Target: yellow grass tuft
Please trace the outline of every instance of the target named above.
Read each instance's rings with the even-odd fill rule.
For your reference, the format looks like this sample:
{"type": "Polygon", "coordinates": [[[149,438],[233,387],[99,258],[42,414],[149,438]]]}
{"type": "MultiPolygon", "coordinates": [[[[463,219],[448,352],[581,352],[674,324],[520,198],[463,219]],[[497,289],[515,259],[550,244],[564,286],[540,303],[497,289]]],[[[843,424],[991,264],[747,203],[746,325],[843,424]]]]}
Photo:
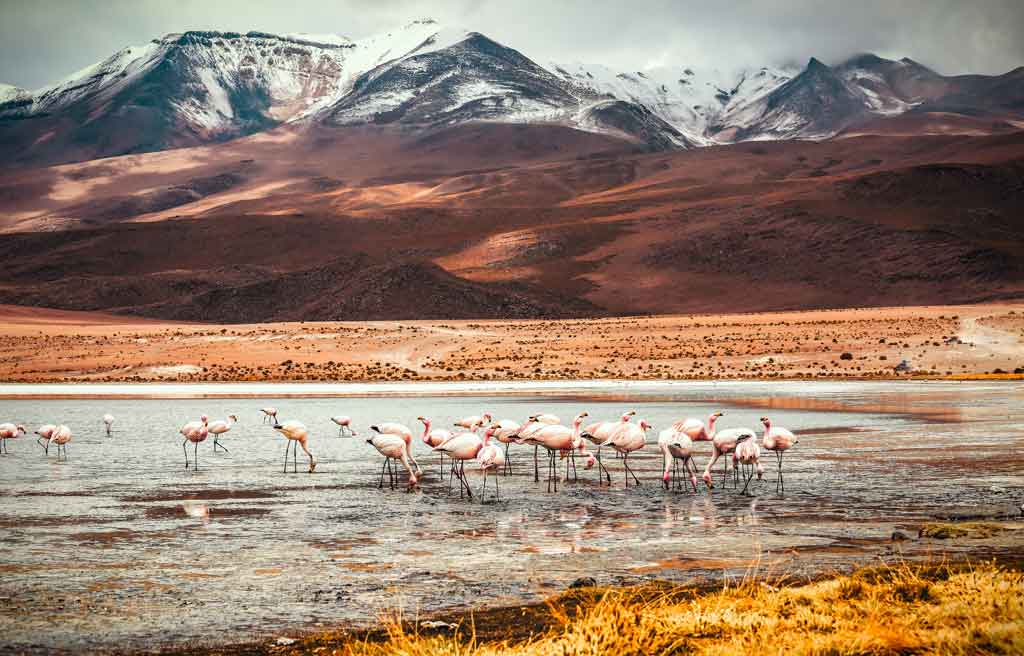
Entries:
{"type": "Polygon", "coordinates": [[[347,642],[336,652],[353,656],[465,656],[548,656],[613,654],[630,655],[673,653],[717,655],[748,654],[1024,654],[1024,575],[989,564],[965,568],[899,566],[862,570],[854,574],[803,585],[787,585],[776,588],[755,580],[708,594],[679,588],[654,593],[644,588],[609,591],[574,614],[563,613],[554,605],[551,612],[560,614],[560,624],[543,635],[521,641],[479,642],[470,626],[449,636],[424,636],[400,622],[392,624],[385,639],[347,642]]]}
{"type": "Polygon", "coordinates": [[[962,522],[957,524],[945,523],[929,523],[922,526],[919,531],[919,537],[945,539],[969,537],[974,538],[985,538],[1008,529],[1001,524],[989,522],[962,522]]]}

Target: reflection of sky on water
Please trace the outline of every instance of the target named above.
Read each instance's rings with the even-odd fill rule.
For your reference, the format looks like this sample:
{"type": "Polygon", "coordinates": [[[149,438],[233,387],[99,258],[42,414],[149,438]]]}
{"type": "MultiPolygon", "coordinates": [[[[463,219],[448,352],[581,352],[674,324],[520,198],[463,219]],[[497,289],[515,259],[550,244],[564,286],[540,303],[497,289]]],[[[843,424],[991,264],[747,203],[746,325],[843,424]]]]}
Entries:
{"type": "MultiPolygon", "coordinates": [[[[596,388],[544,388],[552,396],[426,397],[3,401],[3,419],[25,423],[30,431],[42,423],[68,423],[76,432],[65,464],[45,457],[30,435],[10,442],[11,455],[0,457],[0,596],[10,611],[0,615],[0,632],[16,647],[151,645],[166,638],[226,641],[298,627],[372,621],[380,610],[400,604],[423,612],[537,599],[585,575],[610,584],[661,578],[685,581],[698,577],[742,576],[752,565],[807,574],[867,559],[893,548],[886,540],[894,527],[956,513],[989,516],[1021,503],[1023,462],[1006,454],[1024,453],[1024,385],[885,383],[684,384],[610,387],[612,402],[596,388]],[[585,408],[594,418],[613,418],[633,407],[658,430],[678,418],[725,410],[721,426],[752,426],[762,414],[800,433],[800,443],[786,458],[787,497],[774,495],[774,459],[766,459],[767,478],[753,499],[717,487],[712,496],[663,492],[659,482],[661,459],[653,444],[630,461],[644,480],[642,488],[623,490],[621,462],[605,453],[615,488],[598,488],[593,469],[550,496],[532,480],[532,449],[513,446],[514,476],[501,480],[501,501],[469,502],[445,495],[434,458],[418,448],[427,477],[419,494],[376,490],[381,458],[363,440],[339,438],[328,416],[349,413],[362,433],[372,421],[394,419],[416,428],[415,416],[426,413],[437,426],[486,410],[515,420],[543,408],[566,420],[585,408]],[[311,428],[310,446],[320,462],[315,475],[280,473],[284,440],[262,423],[258,407],[276,404],[282,419],[299,418],[311,428]],[[200,472],[185,472],[177,426],[203,413],[217,419],[236,412],[242,421],[222,440],[231,453],[214,455],[209,440],[200,447],[200,472]],[[107,411],[117,416],[114,438],[104,438],[100,417],[107,411]]],[[[704,467],[710,448],[698,445],[698,467],[704,467]]]]}

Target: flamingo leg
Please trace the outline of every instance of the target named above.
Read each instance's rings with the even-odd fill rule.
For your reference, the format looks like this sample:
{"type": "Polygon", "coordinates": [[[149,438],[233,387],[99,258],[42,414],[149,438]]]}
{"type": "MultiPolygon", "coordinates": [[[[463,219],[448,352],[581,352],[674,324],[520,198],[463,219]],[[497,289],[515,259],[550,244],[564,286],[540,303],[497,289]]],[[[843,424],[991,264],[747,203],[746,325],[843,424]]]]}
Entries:
{"type": "MultiPolygon", "coordinates": [[[[182,444],[183,450],[185,457],[185,468],[188,469],[189,465],[188,459],[187,456],[187,450],[186,443],[187,445],[187,440],[183,440],[182,444]]],[[[48,446],[47,448],[47,454],[48,452],[48,446]]]]}
{"type": "Polygon", "coordinates": [[[573,480],[574,482],[578,481],[578,476],[577,472],[576,463],[575,450],[571,454],[571,461],[573,473],[573,480]]]}
{"type": "Polygon", "coordinates": [[[754,471],[753,467],[749,467],[750,471],[746,476],[746,482],[741,494],[746,495],[748,494],[748,488],[751,480],[753,476],[754,471]]]}
{"type": "Polygon", "coordinates": [[[535,445],[534,455],[535,467],[535,483],[539,481],[539,471],[538,454],[538,450],[539,446],[535,445]]]}
{"type": "Polygon", "coordinates": [[[380,474],[378,485],[378,489],[382,489],[383,485],[383,481],[384,471],[387,465],[387,458],[385,458],[380,474]]]}
{"type": "Polygon", "coordinates": [[[291,448],[291,439],[286,442],[286,450],[284,456],[284,466],[283,473],[287,473],[287,457],[289,453],[289,449],[291,448]]]}
{"type": "Polygon", "coordinates": [[[486,468],[483,471],[483,481],[481,489],[481,501],[485,501],[486,491],[486,487],[488,471],[486,468]]]}
{"type": "Polygon", "coordinates": [[[776,492],[779,493],[784,494],[784,484],[782,468],[782,461],[783,453],[777,450],[776,455],[778,467],[777,483],[777,487],[776,492]]]}
{"type": "Polygon", "coordinates": [[[194,471],[198,471],[198,442],[196,442],[194,446],[194,471]]]}
{"type": "Polygon", "coordinates": [[[464,484],[467,496],[472,501],[472,491],[464,470],[465,465],[465,461],[460,461],[460,475],[464,484]]]}
{"type": "Polygon", "coordinates": [[[628,460],[629,452],[623,454],[624,462],[626,470],[629,476],[632,476],[636,486],[640,486],[641,484],[639,480],[628,464],[628,460]]]}
{"type": "Polygon", "coordinates": [[[610,473],[608,469],[603,464],[600,459],[600,448],[599,446],[598,456],[599,472],[598,470],[599,478],[599,486],[601,483],[601,471],[603,470],[605,475],[608,487],[611,487],[612,483],[610,473]]]}

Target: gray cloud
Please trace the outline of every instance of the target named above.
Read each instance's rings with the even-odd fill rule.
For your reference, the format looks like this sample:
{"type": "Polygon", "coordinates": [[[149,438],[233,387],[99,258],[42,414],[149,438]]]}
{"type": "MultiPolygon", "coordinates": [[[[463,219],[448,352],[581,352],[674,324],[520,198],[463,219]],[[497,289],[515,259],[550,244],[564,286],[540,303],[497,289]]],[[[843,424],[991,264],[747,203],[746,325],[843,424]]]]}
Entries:
{"type": "Polygon", "coordinates": [[[835,2],[816,0],[712,2],[708,0],[521,0],[517,2],[485,0],[351,0],[347,1],[163,0],[62,0],[36,1],[0,0],[0,81],[33,89],[61,78],[120,49],[169,33],[193,29],[282,32],[340,33],[355,38],[386,30],[425,16],[484,33],[544,63],[551,60],[602,63],[620,69],[639,69],[658,64],[735,68],[739,66],[805,62],[811,55],[830,63],[865,50],[887,57],[909,56],[945,74],[1003,72],[1024,64],[1024,3],[1019,0],[922,0],[835,2]]]}

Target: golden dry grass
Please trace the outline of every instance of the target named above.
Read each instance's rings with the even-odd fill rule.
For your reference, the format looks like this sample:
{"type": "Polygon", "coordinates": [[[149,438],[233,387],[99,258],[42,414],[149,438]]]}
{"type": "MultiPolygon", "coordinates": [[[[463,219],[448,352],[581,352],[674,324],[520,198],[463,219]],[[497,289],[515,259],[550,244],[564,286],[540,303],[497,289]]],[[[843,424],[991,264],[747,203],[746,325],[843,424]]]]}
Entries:
{"type": "Polygon", "coordinates": [[[398,655],[403,656],[546,656],[579,654],[815,654],[1024,654],[1024,575],[986,564],[967,568],[928,568],[901,566],[867,570],[814,583],[776,587],[754,581],[708,593],[672,589],[654,595],[643,589],[608,591],[573,616],[551,606],[561,622],[541,636],[519,641],[483,642],[476,639],[470,627],[449,636],[425,636],[401,623],[391,623],[387,638],[351,641],[329,647],[313,642],[298,646],[300,650],[360,656],[398,655]]]}

